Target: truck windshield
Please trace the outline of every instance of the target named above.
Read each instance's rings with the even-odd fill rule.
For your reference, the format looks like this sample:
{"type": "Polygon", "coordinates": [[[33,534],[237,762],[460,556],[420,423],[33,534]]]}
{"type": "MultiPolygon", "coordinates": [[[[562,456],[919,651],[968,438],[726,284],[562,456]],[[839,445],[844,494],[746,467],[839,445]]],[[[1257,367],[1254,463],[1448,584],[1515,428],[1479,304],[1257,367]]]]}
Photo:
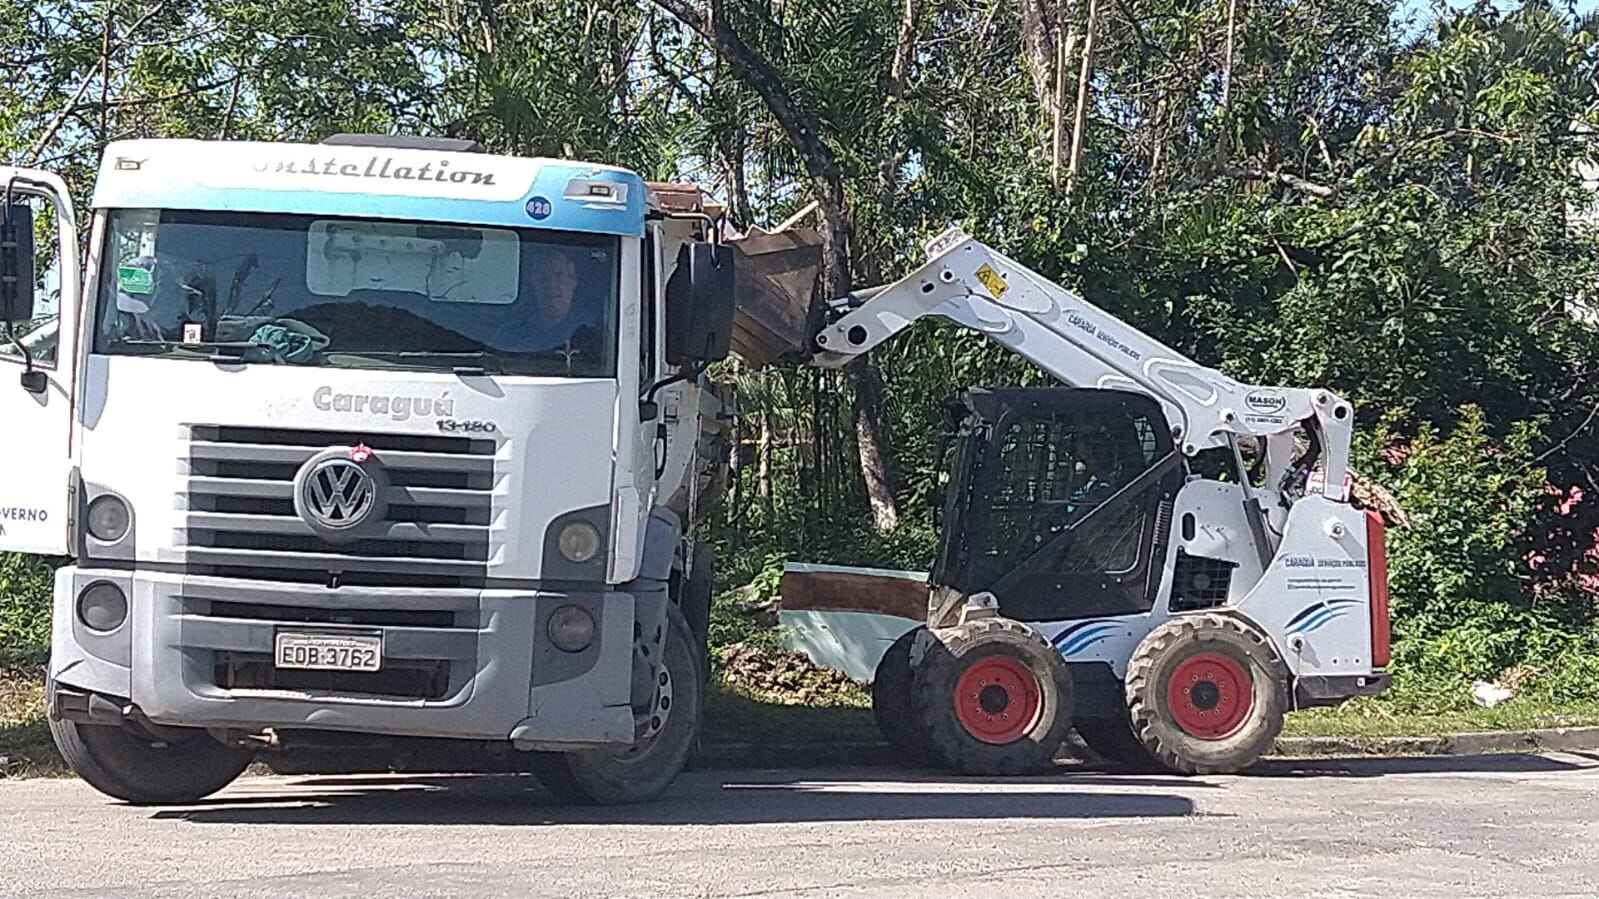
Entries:
{"type": "Polygon", "coordinates": [[[486,373],[572,377],[614,377],[619,242],[617,237],[555,231],[303,215],[124,209],[110,213],[99,283],[95,351],[107,354],[336,367],[482,371],[486,373]]]}

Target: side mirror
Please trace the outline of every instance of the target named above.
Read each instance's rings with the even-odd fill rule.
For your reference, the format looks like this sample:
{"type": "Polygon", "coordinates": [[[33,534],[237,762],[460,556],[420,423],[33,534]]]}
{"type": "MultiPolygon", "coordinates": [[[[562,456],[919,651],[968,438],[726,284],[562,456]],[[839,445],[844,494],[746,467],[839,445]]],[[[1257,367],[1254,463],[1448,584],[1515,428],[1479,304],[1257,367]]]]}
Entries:
{"type": "Polygon", "coordinates": [[[735,252],[729,247],[702,242],[684,244],[679,252],[676,267],[666,285],[665,332],[665,356],[668,365],[701,364],[724,360],[729,352],[735,305],[735,252]]]}
{"type": "Polygon", "coordinates": [[[0,321],[19,322],[32,320],[34,313],[34,219],[32,209],[25,204],[13,204],[3,210],[3,216],[0,220],[0,321]]]}

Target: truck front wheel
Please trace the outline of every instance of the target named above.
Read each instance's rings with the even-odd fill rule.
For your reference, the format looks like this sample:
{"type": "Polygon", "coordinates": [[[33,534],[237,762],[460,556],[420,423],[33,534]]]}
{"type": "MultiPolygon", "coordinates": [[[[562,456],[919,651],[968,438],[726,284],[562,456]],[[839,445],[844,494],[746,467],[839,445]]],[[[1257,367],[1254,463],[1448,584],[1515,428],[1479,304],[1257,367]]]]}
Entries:
{"type": "Polygon", "coordinates": [[[187,804],[215,793],[235,780],[252,763],[254,752],[223,745],[203,731],[184,729],[178,738],[160,739],[139,732],[133,725],[115,726],[82,724],[72,721],[51,719],[48,724],[57,747],[72,770],[99,792],[135,805],[187,804]]]}
{"type": "Polygon", "coordinates": [[[618,804],[646,801],[658,797],[684,768],[700,726],[703,701],[703,686],[696,639],[677,606],[668,606],[669,628],[659,686],[653,711],[665,719],[653,736],[643,738],[628,748],[536,754],[534,772],[544,786],[560,800],[585,804],[618,804]]]}

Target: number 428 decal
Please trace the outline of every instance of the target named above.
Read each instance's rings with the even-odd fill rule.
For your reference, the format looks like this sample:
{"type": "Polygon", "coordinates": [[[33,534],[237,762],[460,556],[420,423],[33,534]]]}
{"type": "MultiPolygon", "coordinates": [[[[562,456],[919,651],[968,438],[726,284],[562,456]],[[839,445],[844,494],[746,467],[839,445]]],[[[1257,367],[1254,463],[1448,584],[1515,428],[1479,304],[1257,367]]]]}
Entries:
{"type": "Polygon", "coordinates": [[[497,426],[491,421],[442,419],[437,421],[437,427],[442,433],[463,434],[490,434],[497,432],[497,426]]]}

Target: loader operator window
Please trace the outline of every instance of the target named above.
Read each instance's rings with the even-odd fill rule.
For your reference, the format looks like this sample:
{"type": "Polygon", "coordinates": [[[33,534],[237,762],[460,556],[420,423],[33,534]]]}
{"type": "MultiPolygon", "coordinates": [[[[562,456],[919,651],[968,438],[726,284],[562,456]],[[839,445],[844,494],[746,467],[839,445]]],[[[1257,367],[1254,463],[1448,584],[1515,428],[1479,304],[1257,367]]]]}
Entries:
{"type": "Polygon", "coordinates": [[[1116,417],[1096,408],[1058,412],[1049,416],[1012,418],[993,445],[989,524],[977,543],[978,582],[1005,586],[997,590],[1004,613],[1025,620],[1057,620],[1095,615],[1123,614],[1147,609],[1148,537],[1154,510],[1149,489],[1133,497],[1122,492],[1162,457],[1152,421],[1145,417],[1116,417]]]}
{"type": "Polygon", "coordinates": [[[565,377],[614,377],[620,240],[610,236],[528,229],[297,215],[118,209],[110,218],[100,280],[95,349],[99,353],[334,367],[415,370],[480,370],[484,373],[565,377]]]}

